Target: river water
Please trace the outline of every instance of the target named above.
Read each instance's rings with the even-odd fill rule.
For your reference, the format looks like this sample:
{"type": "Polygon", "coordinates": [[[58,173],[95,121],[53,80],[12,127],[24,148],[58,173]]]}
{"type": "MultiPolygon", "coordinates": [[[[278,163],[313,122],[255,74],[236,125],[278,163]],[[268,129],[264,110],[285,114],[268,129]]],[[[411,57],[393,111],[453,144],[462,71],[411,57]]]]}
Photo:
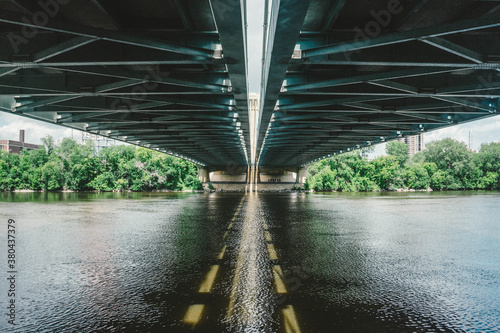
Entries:
{"type": "Polygon", "coordinates": [[[463,332],[500,332],[500,192],[438,192],[432,193],[352,194],[256,193],[188,193],[0,193],[0,269],[2,273],[0,283],[0,332],[463,332]],[[14,270],[8,267],[8,219],[15,227],[14,270]],[[14,313],[14,327],[10,322],[9,314],[14,313]],[[14,299],[15,311],[7,308],[14,299]],[[16,296],[8,296],[13,287],[16,296]]]}

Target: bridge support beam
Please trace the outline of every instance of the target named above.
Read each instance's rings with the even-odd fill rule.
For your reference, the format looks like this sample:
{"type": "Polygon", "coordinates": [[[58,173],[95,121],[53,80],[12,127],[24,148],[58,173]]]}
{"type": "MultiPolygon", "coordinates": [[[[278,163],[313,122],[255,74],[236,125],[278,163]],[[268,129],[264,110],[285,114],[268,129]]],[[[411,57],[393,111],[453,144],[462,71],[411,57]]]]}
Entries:
{"type": "Polygon", "coordinates": [[[258,172],[258,183],[295,183],[295,173],[298,171],[294,168],[269,167],[259,167],[258,172]]]}
{"type": "Polygon", "coordinates": [[[308,165],[307,165],[303,167],[299,167],[297,171],[296,183],[297,185],[301,185],[305,184],[308,173],[308,165]]]}
{"type": "Polygon", "coordinates": [[[265,192],[270,191],[284,191],[291,190],[296,183],[296,179],[298,168],[294,167],[258,167],[256,176],[257,182],[257,191],[261,191],[265,192]]]}
{"type": "Polygon", "coordinates": [[[200,181],[206,184],[210,182],[217,191],[244,191],[249,189],[249,184],[256,185],[257,191],[286,191],[291,190],[294,186],[303,188],[307,174],[307,166],[303,167],[259,167],[254,170],[255,174],[248,174],[253,169],[246,167],[203,167],[199,169],[198,174],[200,181]]]}
{"type": "Polygon", "coordinates": [[[198,177],[201,182],[204,183],[210,182],[209,170],[207,168],[201,167],[200,167],[198,171],[198,177]]]}

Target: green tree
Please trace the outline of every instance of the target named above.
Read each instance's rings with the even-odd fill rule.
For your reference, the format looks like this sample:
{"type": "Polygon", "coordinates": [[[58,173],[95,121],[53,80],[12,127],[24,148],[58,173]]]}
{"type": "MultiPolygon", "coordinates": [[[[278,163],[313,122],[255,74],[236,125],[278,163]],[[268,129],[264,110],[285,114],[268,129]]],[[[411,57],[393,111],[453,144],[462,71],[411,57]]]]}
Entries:
{"type": "Polygon", "coordinates": [[[403,142],[399,141],[395,140],[397,141],[392,141],[387,143],[385,149],[387,154],[395,157],[401,167],[404,167],[409,158],[409,148],[407,144],[403,142]]]}
{"type": "Polygon", "coordinates": [[[446,185],[445,186],[446,176],[446,172],[442,170],[436,170],[432,175],[430,181],[430,187],[434,190],[440,190],[445,189],[446,185]]]}
{"type": "Polygon", "coordinates": [[[64,138],[59,145],[54,150],[54,155],[58,156],[63,163],[64,185],[65,189],[78,190],[83,190],[90,189],[89,183],[97,175],[99,167],[98,160],[95,155],[94,144],[92,141],[87,141],[84,145],[78,144],[75,140],[68,138],[64,138]]]}
{"type": "Polygon", "coordinates": [[[48,190],[58,190],[63,188],[63,180],[64,180],[62,172],[62,162],[55,160],[51,160],[44,165],[41,169],[42,188],[48,190]]]}
{"type": "Polygon", "coordinates": [[[56,146],[53,137],[50,135],[46,135],[45,137],[41,138],[42,143],[44,148],[45,148],[47,155],[49,155],[52,153],[56,146]]]}
{"type": "Polygon", "coordinates": [[[431,184],[431,178],[426,168],[421,164],[413,164],[405,170],[406,171],[405,176],[405,182],[409,189],[424,189],[428,188],[431,184]]]}
{"type": "Polygon", "coordinates": [[[444,138],[446,139],[431,142],[427,145],[424,153],[426,162],[435,163],[439,170],[445,171],[446,175],[444,184],[446,189],[470,189],[477,188],[480,176],[480,170],[475,166],[473,153],[467,150],[465,143],[449,138],[444,138]]]}
{"type": "Polygon", "coordinates": [[[105,173],[100,174],[91,181],[89,185],[92,189],[94,189],[98,191],[111,191],[116,188],[115,187],[115,180],[113,174],[109,171],[103,172],[105,173]]]}
{"type": "Polygon", "coordinates": [[[362,151],[357,151],[343,154],[319,161],[310,165],[308,169],[309,176],[306,180],[305,189],[313,189],[316,191],[324,191],[335,190],[347,192],[354,191],[371,191],[379,188],[375,182],[370,178],[374,170],[374,166],[367,160],[362,151]]]}
{"type": "Polygon", "coordinates": [[[401,180],[400,167],[399,163],[395,157],[391,155],[383,156],[376,159],[372,162],[374,166],[374,170],[373,179],[376,183],[379,188],[388,190],[391,189],[399,188],[403,185],[401,180]]]}
{"type": "Polygon", "coordinates": [[[426,145],[426,149],[424,152],[426,162],[435,163],[440,170],[452,169],[458,163],[470,160],[471,156],[466,147],[465,143],[449,138],[444,139],[430,142],[426,145]]]}
{"type": "Polygon", "coordinates": [[[322,184],[322,190],[328,191],[335,190],[338,188],[338,184],[336,180],[336,172],[328,167],[327,165],[321,172],[316,175],[317,179],[319,179],[321,184],[322,184]]]}
{"type": "Polygon", "coordinates": [[[494,142],[487,144],[482,144],[480,148],[479,154],[477,154],[480,163],[483,170],[487,171],[496,172],[500,171],[500,142],[494,142]]]}
{"type": "Polygon", "coordinates": [[[492,175],[496,174],[500,174],[500,143],[491,143],[487,144],[482,144],[480,148],[479,153],[475,155],[475,163],[482,173],[481,177],[489,179],[481,182],[481,188],[487,188],[496,189],[500,188],[500,180],[498,177],[496,184],[490,184],[491,179],[492,175]],[[486,185],[487,182],[490,185],[486,185]]]}
{"type": "Polygon", "coordinates": [[[8,164],[1,158],[2,156],[0,155],[0,191],[4,191],[9,189],[9,185],[10,177],[9,172],[10,174],[10,168],[8,164]]]}
{"type": "Polygon", "coordinates": [[[97,155],[94,146],[94,142],[88,141],[82,145],[71,139],[65,138],[59,144],[55,143],[52,137],[48,136],[41,139],[44,144],[42,149],[30,151],[24,151],[21,156],[0,152],[0,190],[25,189],[38,189],[53,190],[62,189],[111,191],[115,189],[126,190],[151,190],[170,189],[174,190],[195,189],[202,189],[202,183],[197,179],[198,169],[193,163],[174,157],[144,148],[139,148],[129,145],[123,145],[104,148],[97,155]]]}
{"type": "Polygon", "coordinates": [[[488,171],[485,176],[481,178],[479,187],[482,188],[489,189],[493,189],[497,188],[498,183],[499,179],[499,174],[495,172],[492,172],[488,171]]]}
{"type": "Polygon", "coordinates": [[[203,190],[203,185],[202,183],[197,177],[190,174],[190,175],[187,176],[185,180],[185,187],[193,190],[203,190]]]}

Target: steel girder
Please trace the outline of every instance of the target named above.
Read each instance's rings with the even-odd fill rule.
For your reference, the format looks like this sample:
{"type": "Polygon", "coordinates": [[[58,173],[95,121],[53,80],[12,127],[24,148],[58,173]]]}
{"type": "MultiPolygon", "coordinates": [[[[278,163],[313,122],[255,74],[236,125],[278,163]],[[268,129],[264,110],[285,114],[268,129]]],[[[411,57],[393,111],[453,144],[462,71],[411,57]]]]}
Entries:
{"type": "Polygon", "coordinates": [[[0,3],[0,110],[85,131],[180,156],[204,166],[247,165],[250,148],[247,88],[246,19],[246,1],[212,0],[123,1],[108,0],[38,1],[18,0],[0,3]]]}
{"type": "Polygon", "coordinates": [[[500,45],[496,42],[500,36],[500,7],[494,2],[460,1],[445,0],[440,2],[424,0],[376,2],[367,0],[303,1],[299,7],[294,0],[282,0],[274,3],[266,56],[266,63],[261,102],[260,136],[257,148],[258,163],[262,166],[300,166],[321,158],[409,135],[496,115],[499,106],[500,88],[500,45]]]}

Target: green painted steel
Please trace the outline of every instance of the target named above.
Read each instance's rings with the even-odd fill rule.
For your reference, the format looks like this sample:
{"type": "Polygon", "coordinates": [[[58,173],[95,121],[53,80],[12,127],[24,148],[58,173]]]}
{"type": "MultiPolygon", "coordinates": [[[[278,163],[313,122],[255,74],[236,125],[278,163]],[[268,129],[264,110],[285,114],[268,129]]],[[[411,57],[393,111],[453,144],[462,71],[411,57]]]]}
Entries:
{"type": "Polygon", "coordinates": [[[438,1],[394,1],[344,0],[330,1],[312,0],[294,10],[289,9],[296,1],[282,0],[274,3],[271,23],[266,55],[269,77],[264,77],[264,82],[274,82],[274,86],[262,90],[262,117],[257,155],[259,166],[301,166],[318,159],[406,136],[496,115],[499,106],[500,88],[500,45],[496,42],[500,36],[500,6],[495,2],[462,1],[458,3],[450,0],[438,1]],[[288,39],[282,39],[284,25],[289,33],[288,39]],[[272,57],[281,50],[287,50],[279,55],[279,60],[272,57]]]}
{"type": "Polygon", "coordinates": [[[442,0],[382,1],[360,0],[284,0],[267,2],[272,13],[264,20],[267,30],[262,71],[261,109],[258,116],[256,148],[250,146],[247,51],[258,46],[247,44],[246,0],[167,0],[162,2],[125,0],[118,2],[107,0],[39,1],[17,0],[0,2],[0,110],[86,131],[180,156],[207,167],[243,166],[256,162],[261,166],[298,167],[317,159],[405,136],[496,115],[500,96],[500,7],[496,1],[442,0]],[[248,160],[254,148],[258,161],[248,160]]]}
{"type": "Polygon", "coordinates": [[[201,0],[191,1],[168,0],[161,2],[125,0],[118,2],[100,0],[40,1],[17,0],[0,3],[0,110],[101,135],[183,157],[204,166],[247,165],[250,146],[248,115],[246,32],[246,1],[201,0]]]}

